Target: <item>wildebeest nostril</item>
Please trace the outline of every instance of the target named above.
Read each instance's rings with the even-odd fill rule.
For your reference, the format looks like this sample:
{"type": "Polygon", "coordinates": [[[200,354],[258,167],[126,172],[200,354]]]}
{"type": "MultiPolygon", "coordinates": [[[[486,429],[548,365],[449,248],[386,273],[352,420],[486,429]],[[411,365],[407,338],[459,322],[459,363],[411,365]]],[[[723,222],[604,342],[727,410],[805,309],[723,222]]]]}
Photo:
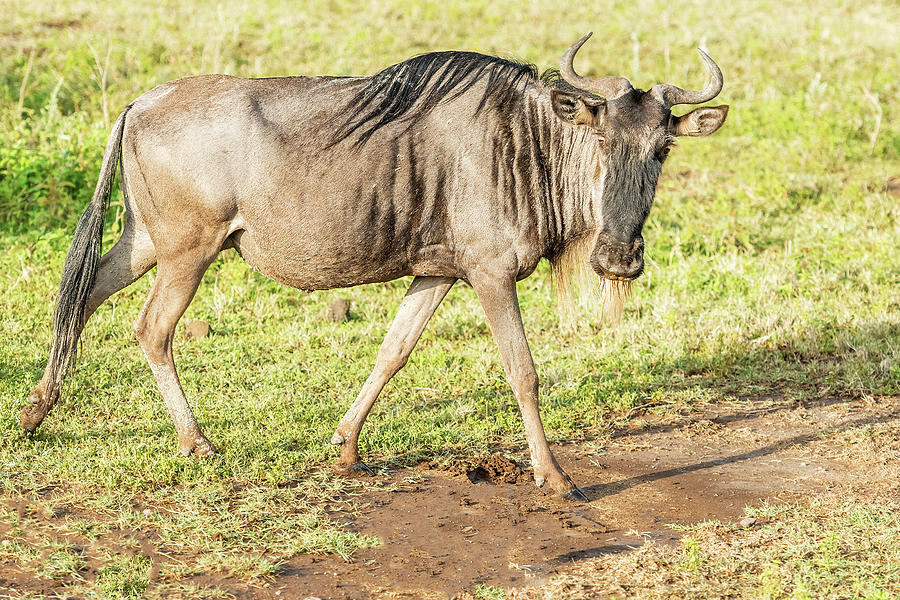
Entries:
{"type": "Polygon", "coordinates": [[[622,243],[607,235],[601,234],[591,257],[591,265],[595,272],[600,276],[613,279],[634,279],[642,273],[644,265],[643,256],[643,239],[639,236],[630,243],[622,243]]]}

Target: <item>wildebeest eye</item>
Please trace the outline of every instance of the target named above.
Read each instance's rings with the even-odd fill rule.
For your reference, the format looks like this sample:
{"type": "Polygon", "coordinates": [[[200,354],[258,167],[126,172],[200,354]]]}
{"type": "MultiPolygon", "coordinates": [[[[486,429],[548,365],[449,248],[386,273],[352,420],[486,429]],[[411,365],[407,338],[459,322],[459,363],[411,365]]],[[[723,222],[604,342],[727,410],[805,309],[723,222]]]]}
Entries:
{"type": "Polygon", "coordinates": [[[669,146],[665,146],[657,152],[657,157],[660,162],[664,161],[667,157],[668,156],[671,149],[671,147],[669,146]]]}

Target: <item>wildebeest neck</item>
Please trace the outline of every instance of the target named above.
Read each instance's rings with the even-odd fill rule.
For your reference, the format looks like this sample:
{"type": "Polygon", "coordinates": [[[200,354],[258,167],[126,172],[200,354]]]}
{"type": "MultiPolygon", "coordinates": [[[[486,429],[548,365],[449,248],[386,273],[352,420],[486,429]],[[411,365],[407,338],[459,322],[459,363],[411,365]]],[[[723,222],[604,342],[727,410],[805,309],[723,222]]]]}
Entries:
{"type": "Polygon", "coordinates": [[[534,200],[545,217],[547,235],[545,239],[549,255],[560,252],[571,242],[591,235],[601,223],[601,207],[599,202],[603,192],[603,167],[596,137],[583,128],[575,128],[561,122],[553,113],[547,94],[537,89],[533,88],[523,104],[524,112],[523,125],[533,132],[533,145],[539,153],[546,178],[546,184],[534,200]]]}

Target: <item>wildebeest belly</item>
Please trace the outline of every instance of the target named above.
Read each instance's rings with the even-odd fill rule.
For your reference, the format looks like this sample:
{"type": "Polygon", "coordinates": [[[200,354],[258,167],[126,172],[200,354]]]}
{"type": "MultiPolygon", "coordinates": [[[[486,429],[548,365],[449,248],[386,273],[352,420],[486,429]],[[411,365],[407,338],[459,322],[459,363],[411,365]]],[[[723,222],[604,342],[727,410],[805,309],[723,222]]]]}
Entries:
{"type": "Polygon", "coordinates": [[[305,290],[328,289],[388,281],[409,275],[446,276],[462,276],[455,263],[455,252],[444,243],[426,243],[411,236],[407,229],[399,230],[374,223],[367,225],[327,218],[328,212],[285,219],[257,219],[240,216],[236,229],[225,246],[233,246],[249,266],[272,279],[293,287],[305,290]]]}
{"type": "Polygon", "coordinates": [[[282,238],[271,231],[248,229],[237,230],[228,240],[249,266],[272,279],[290,286],[304,290],[327,289],[391,280],[411,274],[409,263],[404,252],[386,253],[373,255],[370,248],[341,245],[341,240],[328,239],[326,231],[309,231],[311,235],[292,238],[282,238]]]}

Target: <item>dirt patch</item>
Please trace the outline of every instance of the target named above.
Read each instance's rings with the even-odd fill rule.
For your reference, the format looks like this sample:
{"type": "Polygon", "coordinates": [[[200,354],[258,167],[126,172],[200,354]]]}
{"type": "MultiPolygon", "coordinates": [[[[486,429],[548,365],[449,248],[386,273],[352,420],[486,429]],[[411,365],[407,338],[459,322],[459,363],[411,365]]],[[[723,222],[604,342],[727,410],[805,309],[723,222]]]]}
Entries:
{"type": "MultiPolygon", "coordinates": [[[[877,500],[900,495],[900,398],[824,401],[814,406],[799,406],[766,398],[730,407],[714,407],[684,415],[639,415],[607,440],[555,447],[558,459],[589,497],[588,503],[568,503],[547,498],[532,484],[525,451],[454,460],[448,464],[424,463],[415,468],[395,470],[371,480],[363,493],[331,505],[330,516],[353,530],[380,538],[382,545],[357,551],[350,563],[335,557],[303,555],[289,559],[272,579],[250,582],[224,578],[217,572],[185,578],[181,584],[221,588],[239,598],[451,598],[461,593],[473,594],[479,585],[513,588],[540,584],[555,574],[570,571],[588,559],[632,551],[650,540],[662,547],[677,542],[679,533],[667,525],[713,520],[740,523],[745,505],[801,499],[819,493],[843,493],[851,499],[877,500]]],[[[53,591],[8,571],[0,560],[4,586],[41,593],[53,591]]]]}
{"type": "Polygon", "coordinates": [[[212,332],[210,325],[206,322],[197,320],[198,321],[193,321],[186,326],[185,331],[185,337],[192,339],[196,339],[209,337],[212,332]]]}
{"type": "Polygon", "coordinates": [[[333,301],[330,305],[327,312],[326,317],[328,320],[336,323],[344,322],[350,320],[351,312],[351,304],[349,300],[340,298],[333,301]]]}
{"type": "Polygon", "coordinates": [[[900,429],[883,430],[900,418],[900,398],[879,401],[827,402],[807,408],[765,399],[741,406],[711,408],[699,414],[676,416],[646,416],[614,435],[608,443],[575,444],[554,448],[560,461],[588,495],[588,504],[572,504],[548,499],[534,487],[524,461],[498,455],[460,460],[446,465],[426,463],[414,469],[396,471],[385,482],[389,489],[368,492],[366,509],[354,515],[335,513],[355,530],[381,538],[383,545],[357,552],[351,564],[328,558],[297,557],[288,562],[289,572],[272,583],[272,591],[282,590],[278,597],[365,598],[451,598],[462,592],[473,592],[478,584],[507,588],[540,583],[586,559],[633,550],[650,540],[661,546],[678,542],[679,533],[666,525],[713,520],[738,523],[744,518],[743,507],[767,502],[791,501],[819,492],[852,489],[855,496],[875,499],[897,491],[898,474],[881,476],[882,488],[870,485],[871,460],[900,472],[900,456],[872,455],[870,445],[897,449],[900,429]],[[847,441],[861,440],[856,452],[847,441]]]}
{"type": "Polygon", "coordinates": [[[419,469],[442,471],[458,477],[464,477],[473,484],[484,482],[499,484],[514,484],[523,483],[531,480],[531,475],[515,461],[498,454],[485,457],[472,457],[461,459],[457,459],[446,465],[433,461],[426,462],[419,465],[419,469]]]}

